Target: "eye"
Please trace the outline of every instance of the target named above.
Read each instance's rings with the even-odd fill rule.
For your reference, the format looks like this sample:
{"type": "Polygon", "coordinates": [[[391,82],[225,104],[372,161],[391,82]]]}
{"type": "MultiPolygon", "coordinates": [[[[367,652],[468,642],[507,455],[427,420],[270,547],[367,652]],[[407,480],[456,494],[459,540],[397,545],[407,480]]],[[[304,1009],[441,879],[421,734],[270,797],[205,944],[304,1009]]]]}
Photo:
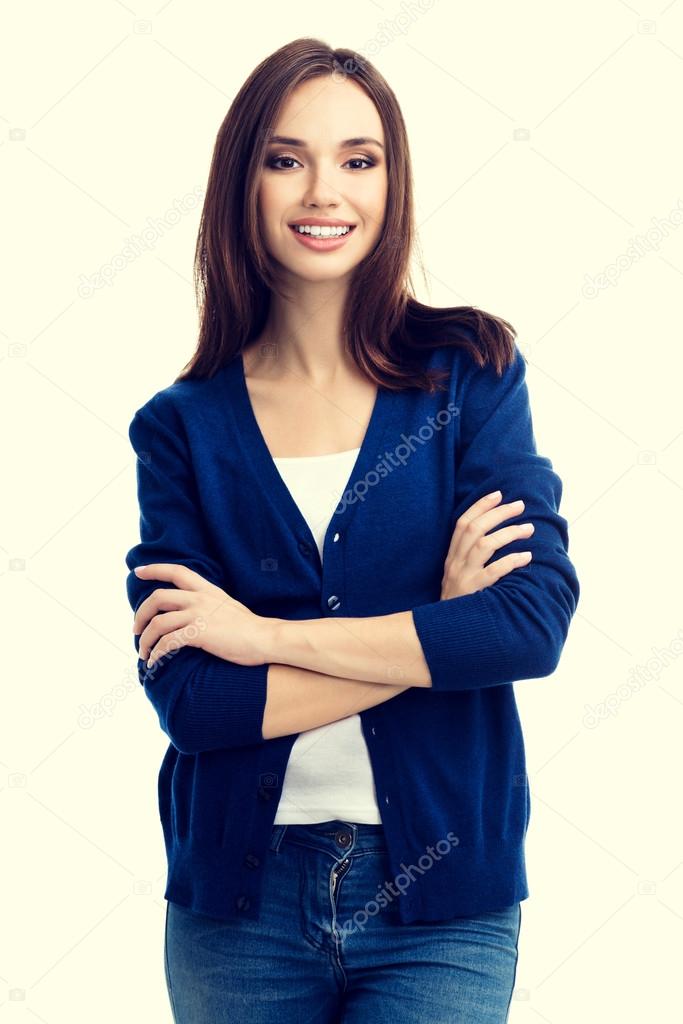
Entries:
{"type": "Polygon", "coordinates": [[[291,169],[289,168],[281,168],[274,166],[280,161],[291,161],[298,162],[294,157],[285,155],[271,157],[267,162],[267,167],[275,169],[291,169]]]}
{"type": "MultiPolygon", "coordinates": [[[[361,157],[351,158],[346,162],[350,163],[354,162],[355,163],[365,162],[367,164],[371,167],[375,166],[374,161],[364,156],[365,157],[361,157]]],[[[355,168],[361,170],[365,168],[355,168]]]]}
{"type": "MultiPolygon", "coordinates": [[[[292,156],[283,154],[271,157],[267,160],[266,166],[270,168],[278,170],[280,169],[284,170],[293,169],[290,167],[278,167],[277,164],[281,161],[288,161],[298,163],[299,161],[292,156]]],[[[366,156],[351,158],[345,163],[365,163],[369,168],[359,167],[350,168],[353,170],[361,170],[368,169],[375,166],[375,162],[366,156]]]]}

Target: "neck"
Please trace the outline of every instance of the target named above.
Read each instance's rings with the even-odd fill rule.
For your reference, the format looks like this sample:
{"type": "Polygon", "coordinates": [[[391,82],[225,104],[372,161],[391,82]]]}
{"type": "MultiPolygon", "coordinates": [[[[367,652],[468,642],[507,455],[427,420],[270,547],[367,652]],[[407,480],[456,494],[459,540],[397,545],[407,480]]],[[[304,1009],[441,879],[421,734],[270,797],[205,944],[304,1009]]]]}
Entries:
{"type": "Polygon", "coordinates": [[[333,281],[315,282],[298,282],[295,291],[285,294],[272,292],[268,319],[260,336],[250,353],[250,367],[257,375],[274,379],[281,377],[285,372],[292,373],[315,386],[323,386],[334,383],[336,376],[352,367],[352,361],[346,352],[343,339],[342,320],[348,285],[345,281],[337,279],[333,281]]]}

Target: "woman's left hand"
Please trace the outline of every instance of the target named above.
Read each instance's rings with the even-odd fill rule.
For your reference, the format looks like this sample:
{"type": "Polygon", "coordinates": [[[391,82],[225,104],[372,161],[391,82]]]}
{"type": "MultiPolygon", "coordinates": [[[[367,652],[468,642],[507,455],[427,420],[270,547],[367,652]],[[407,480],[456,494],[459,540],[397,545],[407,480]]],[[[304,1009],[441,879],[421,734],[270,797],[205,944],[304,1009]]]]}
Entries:
{"type": "Polygon", "coordinates": [[[224,659],[244,665],[268,664],[274,625],[278,620],[260,616],[194,571],[185,566],[171,563],[158,563],[135,568],[138,578],[171,582],[176,589],[161,587],[152,592],[140,605],[134,619],[133,632],[140,635],[139,656],[148,666],[166,654],[184,646],[197,647],[224,659]]]}

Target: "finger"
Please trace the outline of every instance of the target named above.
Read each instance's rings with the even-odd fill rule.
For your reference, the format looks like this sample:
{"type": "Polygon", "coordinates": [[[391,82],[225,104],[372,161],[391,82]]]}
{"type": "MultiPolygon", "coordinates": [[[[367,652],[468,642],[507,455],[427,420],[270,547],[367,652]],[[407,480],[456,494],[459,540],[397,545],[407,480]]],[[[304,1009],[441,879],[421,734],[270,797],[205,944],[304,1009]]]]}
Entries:
{"type": "Polygon", "coordinates": [[[524,502],[520,500],[483,511],[477,515],[470,515],[469,510],[458,519],[449,547],[448,558],[457,553],[461,559],[465,558],[476,541],[505,520],[522,514],[524,510],[524,502]]]}
{"type": "Polygon", "coordinates": [[[496,491],[479,499],[474,502],[463,512],[458,521],[462,521],[466,523],[482,514],[486,511],[494,507],[500,502],[502,495],[500,491],[496,491]]]}
{"type": "Polygon", "coordinates": [[[134,572],[140,579],[156,579],[166,582],[170,582],[180,589],[193,590],[199,590],[207,584],[207,580],[200,574],[182,564],[170,563],[154,563],[134,568],[134,572]]]}
{"type": "Polygon", "coordinates": [[[521,499],[504,504],[483,513],[477,518],[477,525],[481,527],[484,534],[485,534],[506,520],[518,517],[524,513],[525,509],[525,502],[521,499]]]}
{"type": "Polygon", "coordinates": [[[464,559],[465,564],[471,569],[482,568],[497,550],[512,542],[529,538],[535,531],[534,523],[528,522],[502,528],[486,534],[477,539],[471,546],[464,559]]]}
{"type": "Polygon", "coordinates": [[[452,535],[447,558],[453,554],[454,546],[457,541],[457,533],[458,527],[463,528],[471,521],[476,519],[486,511],[496,506],[502,497],[500,490],[479,499],[466,509],[458,519],[452,535]]]}
{"type": "Polygon", "coordinates": [[[159,661],[166,656],[172,657],[175,652],[188,645],[188,641],[184,635],[184,631],[182,629],[165,634],[153,648],[146,660],[146,665],[148,668],[159,661]]]}
{"type": "Polygon", "coordinates": [[[142,634],[145,628],[153,617],[158,613],[178,610],[187,607],[191,600],[190,592],[169,588],[160,588],[151,593],[139,606],[134,617],[133,630],[134,634],[142,634]]]}
{"type": "Polygon", "coordinates": [[[168,612],[154,617],[143,631],[140,638],[138,653],[139,657],[146,660],[155,646],[162,637],[174,631],[179,632],[184,630],[187,634],[189,625],[187,609],[174,612],[168,612]]]}
{"type": "Polygon", "coordinates": [[[487,566],[481,571],[484,575],[486,581],[484,585],[489,586],[515,569],[528,565],[532,558],[532,551],[524,551],[510,554],[499,559],[487,566]]]}

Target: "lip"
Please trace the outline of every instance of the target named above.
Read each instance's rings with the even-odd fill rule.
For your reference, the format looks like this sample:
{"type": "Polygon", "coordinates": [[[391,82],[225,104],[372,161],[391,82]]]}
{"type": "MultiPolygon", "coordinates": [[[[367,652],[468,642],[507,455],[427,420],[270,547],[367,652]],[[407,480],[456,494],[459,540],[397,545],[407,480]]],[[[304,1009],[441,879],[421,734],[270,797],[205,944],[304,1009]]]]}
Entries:
{"type": "Polygon", "coordinates": [[[351,222],[349,222],[327,218],[305,217],[289,223],[289,226],[303,226],[307,225],[314,226],[325,226],[336,227],[340,226],[353,227],[356,225],[351,222]]]}
{"type": "Polygon", "coordinates": [[[293,235],[297,242],[313,251],[322,252],[328,252],[335,251],[346,245],[353,234],[355,226],[341,222],[324,221],[320,222],[321,226],[347,226],[351,229],[344,235],[332,237],[323,237],[297,232],[296,226],[303,223],[314,224],[314,219],[303,220],[289,225],[293,235]]]}

